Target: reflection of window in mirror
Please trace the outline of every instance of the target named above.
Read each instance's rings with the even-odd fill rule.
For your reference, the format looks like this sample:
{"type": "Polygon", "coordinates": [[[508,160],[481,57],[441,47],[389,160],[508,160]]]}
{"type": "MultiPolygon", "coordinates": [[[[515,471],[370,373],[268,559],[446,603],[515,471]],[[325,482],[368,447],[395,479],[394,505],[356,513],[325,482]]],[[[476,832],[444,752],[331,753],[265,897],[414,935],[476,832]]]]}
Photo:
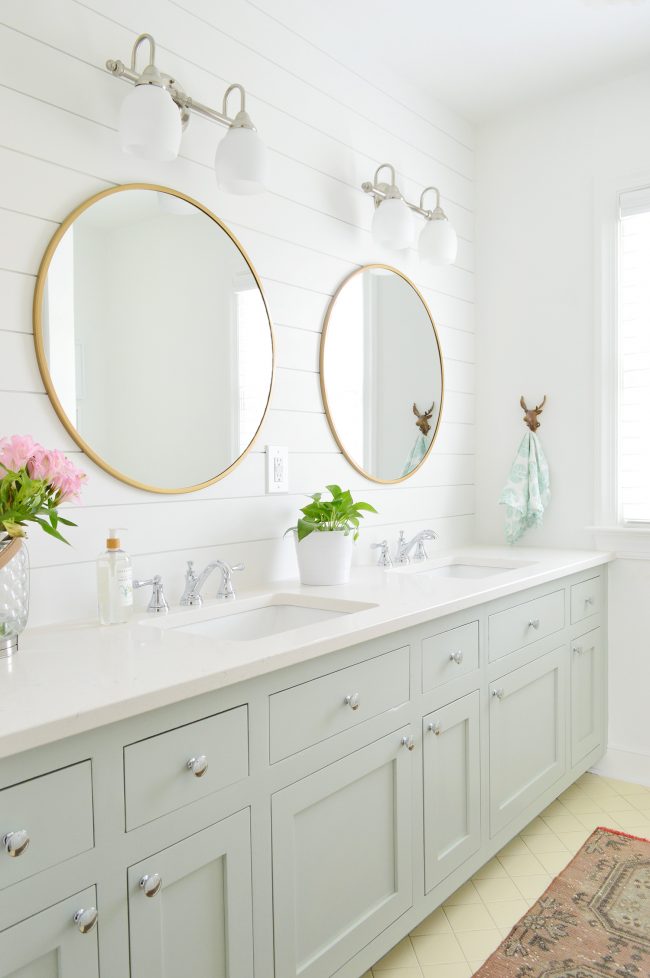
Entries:
{"type": "Polygon", "coordinates": [[[234,285],[235,307],[235,341],[233,345],[236,361],[232,376],[238,379],[238,397],[232,399],[236,409],[232,412],[235,431],[235,455],[241,454],[253,438],[265,409],[268,393],[268,351],[264,343],[260,346],[260,333],[256,327],[264,313],[262,297],[252,274],[242,274],[235,277],[234,285]]]}

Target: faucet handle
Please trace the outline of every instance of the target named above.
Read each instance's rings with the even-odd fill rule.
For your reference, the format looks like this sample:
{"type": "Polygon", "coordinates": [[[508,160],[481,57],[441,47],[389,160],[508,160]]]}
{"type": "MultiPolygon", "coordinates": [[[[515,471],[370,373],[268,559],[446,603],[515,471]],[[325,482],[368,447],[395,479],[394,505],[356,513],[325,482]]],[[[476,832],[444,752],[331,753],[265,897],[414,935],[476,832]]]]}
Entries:
{"type": "Polygon", "coordinates": [[[164,595],[162,577],[156,574],[153,578],[146,580],[133,580],[133,588],[139,588],[147,586],[152,586],[152,591],[151,597],[146,612],[156,614],[167,614],[169,607],[164,595]]]}
{"type": "Polygon", "coordinates": [[[230,569],[233,572],[237,572],[246,570],[244,562],[239,563],[231,566],[230,569]]]}
{"type": "Polygon", "coordinates": [[[370,544],[371,549],[380,549],[380,553],[377,560],[377,566],[386,567],[392,567],[392,561],[390,555],[388,541],[385,539],[379,542],[370,544]]]}
{"type": "Polygon", "coordinates": [[[187,567],[185,575],[186,584],[190,585],[196,582],[197,577],[194,571],[194,564],[193,560],[187,560],[187,567]]]}
{"type": "Polygon", "coordinates": [[[230,565],[224,562],[222,565],[222,581],[220,589],[216,594],[217,599],[233,599],[236,597],[232,582],[232,573],[245,570],[245,564],[241,563],[230,565]]]}

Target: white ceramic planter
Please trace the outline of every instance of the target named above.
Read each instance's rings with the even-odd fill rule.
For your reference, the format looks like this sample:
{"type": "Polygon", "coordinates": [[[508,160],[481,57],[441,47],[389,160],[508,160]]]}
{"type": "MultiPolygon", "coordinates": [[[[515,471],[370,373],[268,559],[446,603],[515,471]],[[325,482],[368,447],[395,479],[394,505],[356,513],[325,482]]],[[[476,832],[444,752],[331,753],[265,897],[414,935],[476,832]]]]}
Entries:
{"type": "Polygon", "coordinates": [[[335,585],[344,584],[349,581],[353,547],[354,542],[352,533],[346,535],[343,531],[315,531],[301,541],[298,541],[297,533],[294,534],[301,583],[305,585],[335,585]]]}

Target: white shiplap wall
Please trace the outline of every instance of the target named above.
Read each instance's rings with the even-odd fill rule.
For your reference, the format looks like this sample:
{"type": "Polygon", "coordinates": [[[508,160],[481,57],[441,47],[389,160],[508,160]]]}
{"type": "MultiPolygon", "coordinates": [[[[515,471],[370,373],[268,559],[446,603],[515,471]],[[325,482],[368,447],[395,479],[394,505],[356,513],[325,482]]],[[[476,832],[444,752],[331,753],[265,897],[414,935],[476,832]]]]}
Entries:
{"type": "Polygon", "coordinates": [[[185,559],[201,564],[217,555],[246,563],[243,586],[295,575],[291,541],[281,539],[305,493],[334,480],[350,487],[378,507],[357,548],[357,561],[370,562],[370,541],[429,524],[439,530],[444,546],[465,541],[472,536],[474,504],[473,167],[472,132],[467,123],[412,91],[387,94],[297,35],[275,16],[272,2],[180,0],[4,0],[0,9],[0,360],[0,434],[30,433],[47,445],[72,452],[91,476],[82,506],[68,513],[80,526],[70,532],[71,548],[31,531],[32,625],[92,615],[95,607],[94,561],[110,525],[129,527],[124,536],[138,575],[163,573],[169,598],[175,602],[180,594],[185,559]],[[173,498],[145,493],[117,483],[82,456],[59,423],[42,388],[33,351],[31,301],[40,258],[57,225],[84,198],[111,185],[133,181],[155,182],[175,187],[201,200],[227,223],[242,242],[262,278],[277,336],[277,375],[271,410],[255,449],[230,477],[201,493],[173,498]],[[426,465],[409,481],[395,488],[366,483],[342,458],[329,431],[318,387],[319,332],[329,299],[343,277],[360,264],[376,260],[394,262],[417,282],[430,305],[442,340],[447,384],[446,407],[437,443],[426,465]],[[251,114],[270,151],[269,191],[260,198],[235,198],[217,190],[212,169],[214,150],[223,130],[195,117],[184,135],[181,158],[171,164],[151,164],[122,156],[115,123],[120,102],[130,89],[103,70],[108,56],[128,61],[134,37],[144,30],[156,35],[159,63],[201,101],[218,106],[226,84],[237,80],[247,87],[251,114]],[[395,162],[404,191],[412,198],[428,183],[441,186],[447,212],[461,236],[458,263],[451,269],[427,269],[412,255],[396,257],[376,248],[368,232],[373,208],[358,186],[385,160],[395,162]],[[264,445],[288,445],[290,452],[290,496],[264,495],[264,445]]]}

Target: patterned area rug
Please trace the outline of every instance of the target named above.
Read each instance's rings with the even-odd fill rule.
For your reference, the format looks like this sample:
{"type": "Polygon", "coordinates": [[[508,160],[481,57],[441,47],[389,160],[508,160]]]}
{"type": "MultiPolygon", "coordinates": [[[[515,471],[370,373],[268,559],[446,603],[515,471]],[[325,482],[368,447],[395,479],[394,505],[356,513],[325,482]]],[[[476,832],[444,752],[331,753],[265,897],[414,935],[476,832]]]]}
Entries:
{"type": "Polygon", "coordinates": [[[610,829],[599,828],[589,838],[568,866],[551,884],[543,895],[515,926],[497,950],[476,973],[476,978],[648,978],[650,974],[650,841],[629,836],[610,829]]]}

